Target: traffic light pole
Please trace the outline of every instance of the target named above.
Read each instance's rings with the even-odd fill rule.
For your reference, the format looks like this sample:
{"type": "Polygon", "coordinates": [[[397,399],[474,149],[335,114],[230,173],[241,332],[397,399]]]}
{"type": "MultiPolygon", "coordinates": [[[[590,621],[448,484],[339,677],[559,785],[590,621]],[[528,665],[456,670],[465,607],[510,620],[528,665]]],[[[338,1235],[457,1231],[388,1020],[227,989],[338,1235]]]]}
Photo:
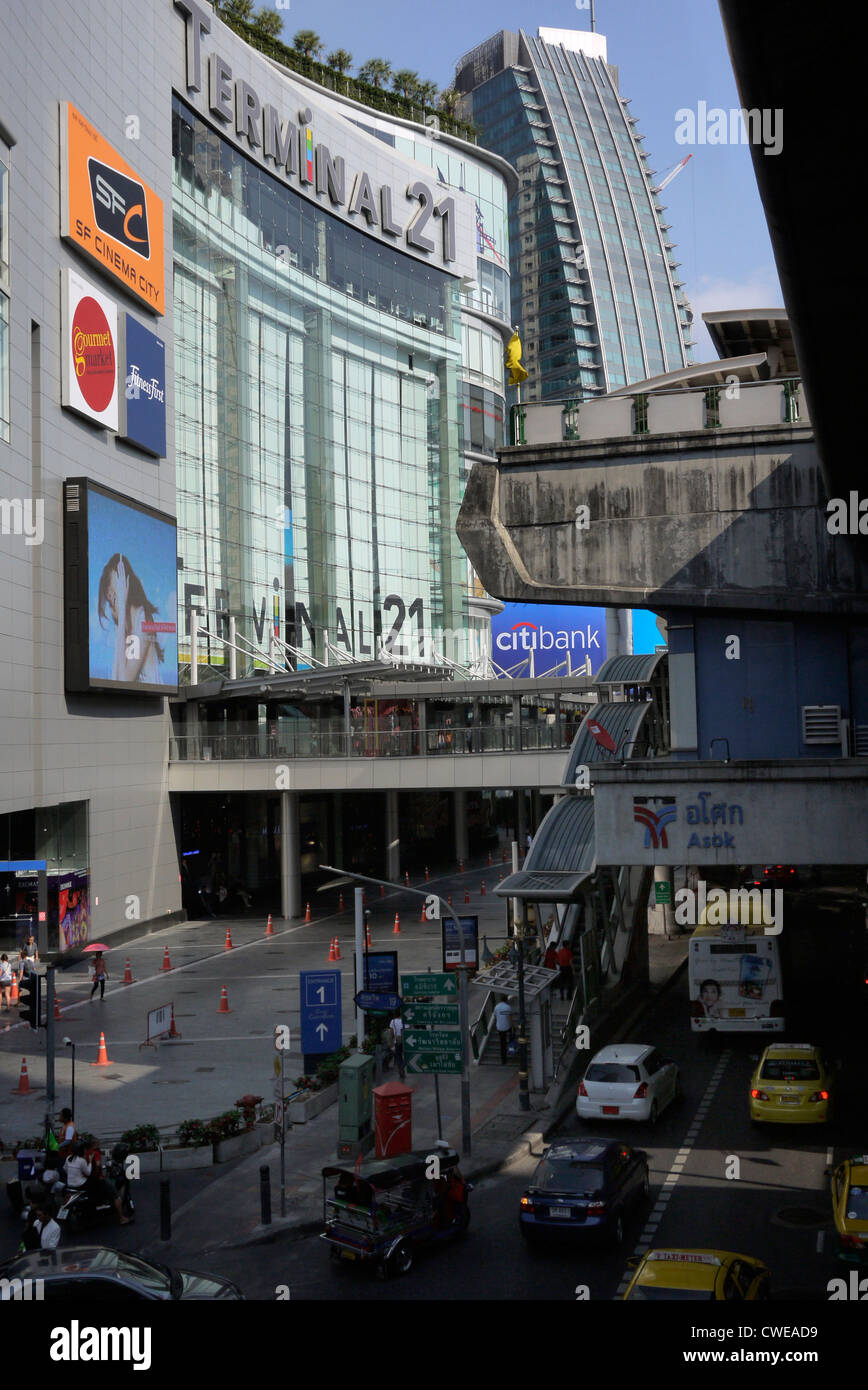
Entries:
{"type": "Polygon", "coordinates": [[[50,1130],[56,1104],[55,1085],[55,971],[53,966],[49,966],[45,974],[46,990],[46,1099],[45,1134],[46,1140],[50,1130]]]}
{"type": "MultiPolygon", "coordinates": [[[[389,881],[372,878],[336,866],[320,865],[320,869],[356,883],[387,887],[393,891],[418,896],[426,900],[434,897],[439,906],[438,920],[449,919],[453,924],[458,937],[460,954],[459,977],[459,1025],[462,1041],[461,1106],[462,1132],[462,1154],[468,1158],[471,1154],[471,1119],[470,1096],[469,1051],[468,1043],[469,1017],[466,950],[464,936],[452,908],[438,895],[389,881]]],[[[323,885],[319,891],[333,885],[323,885]]],[[[360,897],[360,888],[356,892],[360,897]]]]}

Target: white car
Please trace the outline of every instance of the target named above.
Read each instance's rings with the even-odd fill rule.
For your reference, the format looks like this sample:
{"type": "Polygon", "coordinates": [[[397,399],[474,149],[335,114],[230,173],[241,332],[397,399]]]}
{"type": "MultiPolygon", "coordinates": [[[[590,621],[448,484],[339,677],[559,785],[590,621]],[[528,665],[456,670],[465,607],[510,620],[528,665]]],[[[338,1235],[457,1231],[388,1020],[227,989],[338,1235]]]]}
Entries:
{"type": "Polygon", "coordinates": [[[663,1057],[654,1047],[647,1045],[613,1045],[603,1049],[592,1059],[579,1086],[576,1104],[577,1115],[581,1121],[601,1119],[622,1118],[655,1123],[660,1112],[671,1102],[681,1098],[679,1069],[675,1063],[663,1057]]]}

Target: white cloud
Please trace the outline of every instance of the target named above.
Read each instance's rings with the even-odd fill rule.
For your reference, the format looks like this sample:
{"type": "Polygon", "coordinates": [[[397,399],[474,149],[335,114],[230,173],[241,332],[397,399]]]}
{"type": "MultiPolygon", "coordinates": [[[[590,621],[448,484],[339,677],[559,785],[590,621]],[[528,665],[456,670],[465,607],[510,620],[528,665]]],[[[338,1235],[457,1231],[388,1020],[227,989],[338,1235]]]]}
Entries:
{"type": "Polygon", "coordinates": [[[764,309],[785,307],[776,269],[772,263],[756,268],[742,278],[700,276],[697,286],[688,287],[688,295],[694,315],[694,333],[696,340],[694,355],[697,362],[714,361],[717,356],[701,317],[703,312],[732,309],[764,309]]]}

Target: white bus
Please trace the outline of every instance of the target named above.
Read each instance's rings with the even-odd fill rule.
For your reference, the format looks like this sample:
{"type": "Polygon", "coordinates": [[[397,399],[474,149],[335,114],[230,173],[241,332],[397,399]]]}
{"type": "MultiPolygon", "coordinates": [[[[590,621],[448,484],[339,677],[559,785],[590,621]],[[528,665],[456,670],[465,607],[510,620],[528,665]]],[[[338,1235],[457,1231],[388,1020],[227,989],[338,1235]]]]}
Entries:
{"type": "Polygon", "coordinates": [[[784,1032],[785,1023],[779,945],[777,935],[767,935],[762,926],[750,924],[712,925],[701,924],[692,934],[689,947],[689,990],[692,1031],[704,1033],[715,1031],[784,1032]]]}

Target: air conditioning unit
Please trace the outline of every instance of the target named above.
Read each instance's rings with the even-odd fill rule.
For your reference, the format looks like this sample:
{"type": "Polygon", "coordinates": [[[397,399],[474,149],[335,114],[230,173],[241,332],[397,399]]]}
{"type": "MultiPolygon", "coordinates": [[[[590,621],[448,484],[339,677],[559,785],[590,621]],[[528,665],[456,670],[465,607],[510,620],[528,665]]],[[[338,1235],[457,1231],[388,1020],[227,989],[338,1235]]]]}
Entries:
{"type": "Polygon", "coordinates": [[[802,706],[802,739],[805,744],[818,745],[840,745],[842,740],[841,729],[841,707],[836,705],[802,706]]]}
{"type": "Polygon", "coordinates": [[[854,752],[854,756],[859,757],[868,757],[868,725],[855,725],[854,752]]]}

